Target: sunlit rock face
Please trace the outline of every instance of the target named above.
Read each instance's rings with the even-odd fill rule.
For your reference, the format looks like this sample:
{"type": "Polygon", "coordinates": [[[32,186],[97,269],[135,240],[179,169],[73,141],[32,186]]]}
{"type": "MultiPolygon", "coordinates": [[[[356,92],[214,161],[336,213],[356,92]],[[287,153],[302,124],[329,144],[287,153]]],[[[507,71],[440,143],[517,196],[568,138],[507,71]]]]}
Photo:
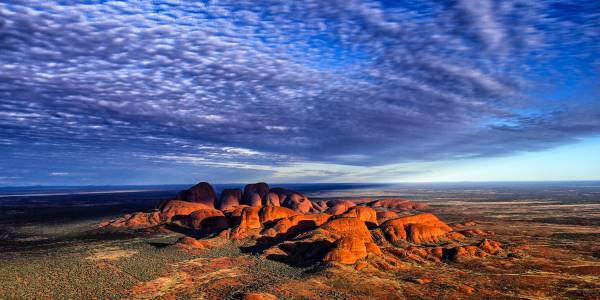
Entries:
{"type": "Polygon", "coordinates": [[[425,242],[435,242],[441,237],[453,230],[431,213],[423,213],[389,220],[382,224],[381,227],[387,239],[392,242],[396,242],[402,240],[418,243],[425,242]]]}

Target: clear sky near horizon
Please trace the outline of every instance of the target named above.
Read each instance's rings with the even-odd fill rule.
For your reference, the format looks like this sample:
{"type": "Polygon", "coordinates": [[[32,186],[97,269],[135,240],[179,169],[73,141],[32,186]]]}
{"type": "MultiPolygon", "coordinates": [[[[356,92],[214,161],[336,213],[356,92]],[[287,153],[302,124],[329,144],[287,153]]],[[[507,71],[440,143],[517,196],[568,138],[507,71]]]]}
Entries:
{"type": "Polygon", "coordinates": [[[600,1],[457,0],[453,1],[164,1],[20,1],[0,2],[0,186],[41,185],[106,185],[190,183],[204,180],[219,183],[261,181],[276,182],[521,181],[566,180],[600,180],[600,1]]]}

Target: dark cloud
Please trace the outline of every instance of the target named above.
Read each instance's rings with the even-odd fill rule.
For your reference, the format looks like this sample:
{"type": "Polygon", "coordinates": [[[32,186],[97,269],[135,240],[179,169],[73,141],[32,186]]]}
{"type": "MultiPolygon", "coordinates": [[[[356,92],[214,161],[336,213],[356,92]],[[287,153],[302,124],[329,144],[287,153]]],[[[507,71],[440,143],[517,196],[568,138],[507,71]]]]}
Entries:
{"type": "MultiPolygon", "coordinates": [[[[0,162],[12,168],[39,168],[44,174],[77,172],[55,170],[58,160],[82,169],[101,164],[107,168],[126,168],[136,164],[186,164],[228,169],[252,169],[259,172],[278,172],[272,168],[304,163],[374,166],[403,162],[500,155],[521,151],[545,149],[600,132],[598,90],[593,88],[585,97],[544,102],[532,96],[531,91],[550,82],[571,82],[565,89],[580,88],[572,82],[597,82],[600,44],[600,6],[579,1],[478,1],[460,0],[443,3],[422,1],[417,4],[392,5],[366,1],[261,1],[222,1],[218,3],[167,1],[128,3],[115,1],[91,4],[67,4],[51,1],[18,1],[0,4],[0,150],[4,157],[0,162]]],[[[342,174],[309,171],[317,177],[335,177],[342,174]]]]}

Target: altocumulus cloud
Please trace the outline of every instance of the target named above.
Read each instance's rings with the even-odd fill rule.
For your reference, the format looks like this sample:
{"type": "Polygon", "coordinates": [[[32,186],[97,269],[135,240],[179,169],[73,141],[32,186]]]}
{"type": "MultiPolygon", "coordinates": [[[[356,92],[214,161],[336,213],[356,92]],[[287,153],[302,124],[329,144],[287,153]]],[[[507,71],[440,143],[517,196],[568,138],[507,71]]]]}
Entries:
{"type": "MultiPolygon", "coordinates": [[[[600,4],[595,1],[422,1],[400,4],[366,1],[142,1],[138,2],[92,1],[82,4],[60,1],[12,1],[0,4],[0,128],[1,176],[22,168],[29,171],[18,175],[35,179],[36,170],[48,174],[58,167],[79,173],[130,169],[141,164],[184,164],[222,169],[253,169],[280,177],[283,170],[304,164],[351,166],[383,166],[405,162],[489,156],[549,148],[600,132],[600,107],[597,87],[574,99],[549,99],[536,90],[550,83],[597,82],[600,46],[600,4]]],[[[339,171],[304,170],[310,178],[342,175],[339,171]]]]}

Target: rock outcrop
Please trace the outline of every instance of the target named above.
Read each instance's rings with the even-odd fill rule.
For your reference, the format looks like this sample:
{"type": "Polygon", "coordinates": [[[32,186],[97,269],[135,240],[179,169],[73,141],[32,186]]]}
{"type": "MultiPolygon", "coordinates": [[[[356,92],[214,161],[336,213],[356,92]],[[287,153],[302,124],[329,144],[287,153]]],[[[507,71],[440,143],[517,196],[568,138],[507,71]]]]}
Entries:
{"type": "Polygon", "coordinates": [[[241,201],[242,193],[241,189],[225,189],[221,192],[219,200],[217,203],[216,208],[223,211],[229,211],[234,209],[239,206],[241,201]]]}
{"type": "Polygon", "coordinates": [[[335,215],[339,215],[344,213],[351,207],[355,206],[357,205],[353,202],[349,200],[331,200],[327,202],[328,209],[325,212],[329,214],[335,215]]]}
{"type": "Polygon", "coordinates": [[[190,214],[186,219],[187,225],[201,233],[206,234],[217,233],[230,227],[229,226],[227,219],[224,214],[220,211],[215,209],[208,208],[204,209],[197,210],[190,214]]]}
{"type": "Polygon", "coordinates": [[[355,237],[350,236],[341,238],[336,241],[334,247],[327,253],[323,259],[323,261],[330,262],[338,262],[344,264],[354,264],[357,260],[365,258],[367,255],[367,250],[364,242],[361,238],[355,237]]]}
{"type": "Polygon", "coordinates": [[[269,192],[269,185],[263,182],[258,182],[260,183],[248,184],[244,187],[243,199],[241,203],[251,206],[262,206],[263,199],[266,200],[266,197],[269,192]],[[260,199],[260,204],[256,203],[257,199],[260,199]]]}
{"type": "Polygon", "coordinates": [[[166,222],[171,221],[173,217],[177,216],[181,217],[190,215],[193,211],[204,209],[209,209],[213,207],[200,203],[192,202],[177,200],[172,200],[165,203],[161,210],[161,216],[166,222]]]}
{"type": "Polygon", "coordinates": [[[119,218],[102,223],[97,226],[98,228],[107,227],[121,228],[138,229],[142,229],[152,227],[161,224],[162,220],[161,215],[159,211],[152,211],[150,212],[138,212],[131,214],[127,214],[119,218]]]}
{"type": "Polygon", "coordinates": [[[408,210],[417,209],[423,209],[428,207],[427,204],[415,202],[407,199],[397,198],[390,198],[386,199],[380,199],[366,204],[370,207],[375,208],[384,208],[390,210],[404,211],[408,210]]]}
{"type": "Polygon", "coordinates": [[[442,237],[453,230],[431,213],[423,213],[389,220],[382,224],[381,228],[387,239],[392,242],[397,242],[403,240],[415,243],[430,242],[437,242],[442,237]]]}
{"type": "Polygon", "coordinates": [[[378,226],[377,214],[375,210],[369,207],[355,206],[350,208],[344,213],[339,216],[344,217],[355,217],[360,219],[367,224],[368,228],[374,228],[378,226]]]}
{"type": "Polygon", "coordinates": [[[174,199],[186,201],[190,202],[201,203],[209,207],[214,208],[216,200],[216,194],[213,187],[209,183],[205,182],[200,182],[194,186],[189,189],[179,192],[174,199]]]}
{"type": "MultiPolygon", "coordinates": [[[[208,183],[200,183],[190,189],[179,193],[178,200],[161,201],[160,210],[130,214],[102,224],[106,226],[142,229],[155,226],[162,229],[170,228],[166,225],[180,226],[192,232],[191,236],[204,236],[203,240],[185,236],[177,241],[177,246],[189,250],[199,250],[232,240],[237,244],[255,243],[252,248],[269,258],[300,266],[323,262],[353,266],[357,271],[370,266],[378,268],[391,268],[400,264],[399,260],[409,260],[420,262],[458,261],[465,257],[481,257],[506,253],[501,244],[492,240],[484,239],[477,243],[467,243],[468,238],[487,234],[476,228],[472,228],[455,231],[431,213],[424,213],[400,216],[394,210],[408,214],[407,210],[423,208],[427,206],[404,199],[384,199],[373,201],[361,200],[359,205],[349,200],[333,200],[314,203],[301,193],[281,188],[269,188],[266,183],[249,184],[243,189],[226,189],[222,191],[218,201],[214,202],[214,191],[208,183]],[[393,265],[385,265],[390,260],[393,265]]],[[[472,227],[477,224],[473,222],[458,227],[472,227]]]]}
{"type": "Polygon", "coordinates": [[[260,219],[262,224],[273,222],[281,219],[285,219],[293,216],[299,214],[291,209],[285,207],[273,206],[263,206],[260,211],[260,219]]]}

